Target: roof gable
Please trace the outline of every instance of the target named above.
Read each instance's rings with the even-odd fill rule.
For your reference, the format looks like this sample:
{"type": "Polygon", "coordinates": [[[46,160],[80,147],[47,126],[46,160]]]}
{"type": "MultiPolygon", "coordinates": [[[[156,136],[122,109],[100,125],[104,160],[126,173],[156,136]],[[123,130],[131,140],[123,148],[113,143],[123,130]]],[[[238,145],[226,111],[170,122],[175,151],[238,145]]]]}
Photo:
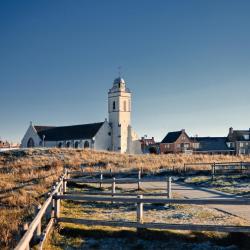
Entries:
{"type": "Polygon", "coordinates": [[[38,132],[39,137],[42,138],[45,136],[45,141],[59,141],[64,140],[85,139],[92,139],[100,129],[104,122],[99,122],[101,123],[95,123],[78,125],[66,126],[57,127],[53,127],[39,126],[35,126],[35,128],[38,127],[41,129],[38,132]],[[40,128],[43,127],[42,129],[40,128]]]}
{"type": "Polygon", "coordinates": [[[248,130],[233,130],[233,132],[228,134],[228,140],[231,141],[250,141],[250,131],[248,130]],[[248,138],[243,137],[246,135],[248,135],[248,138]]]}
{"type": "Polygon", "coordinates": [[[185,131],[182,130],[180,131],[169,132],[162,141],[161,143],[172,143],[176,142],[176,141],[182,134],[183,133],[189,138],[185,132],[185,131]]]}

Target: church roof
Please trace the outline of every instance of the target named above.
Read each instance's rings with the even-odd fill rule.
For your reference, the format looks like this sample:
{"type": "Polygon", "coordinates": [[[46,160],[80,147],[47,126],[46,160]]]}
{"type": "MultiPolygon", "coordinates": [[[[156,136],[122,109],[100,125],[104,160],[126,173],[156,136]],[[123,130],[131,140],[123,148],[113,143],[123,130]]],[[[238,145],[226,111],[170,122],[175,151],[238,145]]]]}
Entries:
{"type": "Polygon", "coordinates": [[[45,141],[60,141],[67,140],[88,139],[92,139],[96,134],[103,124],[105,122],[101,122],[99,123],[95,123],[78,125],[66,126],[55,127],[47,126],[34,126],[40,138],[44,138],[42,137],[45,136],[45,141]]]}
{"type": "Polygon", "coordinates": [[[35,125],[34,127],[37,132],[38,132],[52,128],[54,128],[54,126],[45,126],[35,125]]]}

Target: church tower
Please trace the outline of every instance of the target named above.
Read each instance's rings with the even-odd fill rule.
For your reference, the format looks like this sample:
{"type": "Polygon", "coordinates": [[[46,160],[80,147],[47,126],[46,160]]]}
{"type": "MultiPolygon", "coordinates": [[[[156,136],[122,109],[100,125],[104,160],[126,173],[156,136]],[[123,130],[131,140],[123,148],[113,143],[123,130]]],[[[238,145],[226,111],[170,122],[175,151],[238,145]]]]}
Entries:
{"type": "Polygon", "coordinates": [[[127,87],[126,89],[126,84],[123,78],[119,77],[113,81],[113,87],[109,90],[108,95],[108,102],[109,122],[112,128],[112,150],[123,153],[128,152],[128,130],[130,126],[131,120],[131,93],[127,87]]]}

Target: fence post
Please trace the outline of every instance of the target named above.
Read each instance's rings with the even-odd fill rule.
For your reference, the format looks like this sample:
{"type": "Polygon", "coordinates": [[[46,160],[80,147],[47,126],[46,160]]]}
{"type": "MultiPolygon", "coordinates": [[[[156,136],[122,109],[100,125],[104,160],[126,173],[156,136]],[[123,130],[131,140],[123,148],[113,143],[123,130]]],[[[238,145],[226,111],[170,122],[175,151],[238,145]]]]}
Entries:
{"type": "MultiPolygon", "coordinates": [[[[137,223],[143,224],[143,204],[140,200],[137,204],[137,223]]],[[[138,195],[137,197],[138,199],[142,199],[143,197],[143,195],[138,195]]]]}
{"type": "Polygon", "coordinates": [[[215,170],[215,163],[213,163],[212,166],[212,180],[214,180],[215,170]]]}
{"type": "Polygon", "coordinates": [[[100,178],[100,188],[101,190],[102,186],[103,175],[101,171],[100,178]]]}
{"type": "Polygon", "coordinates": [[[167,179],[167,188],[168,198],[171,199],[172,197],[172,186],[171,188],[172,179],[173,178],[169,177],[167,179]]]}
{"type": "MultiPolygon", "coordinates": [[[[112,196],[113,198],[116,191],[116,188],[115,177],[113,177],[112,186],[112,196]]],[[[113,204],[115,202],[112,201],[111,203],[113,204]]]]}
{"type": "Polygon", "coordinates": [[[55,210],[54,214],[55,218],[59,218],[60,216],[60,199],[58,199],[58,193],[56,193],[54,198],[55,200],[55,210]]]}
{"type": "Polygon", "coordinates": [[[243,162],[241,160],[240,164],[241,174],[243,173],[243,162]]]}
{"type": "MultiPolygon", "coordinates": [[[[38,239],[40,239],[42,231],[41,230],[41,219],[36,229],[36,234],[35,238],[38,239]]],[[[36,209],[36,213],[37,215],[40,210],[41,208],[41,205],[39,204],[36,209]]]]}
{"type": "Polygon", "coordinates": [[[63,193],[66,193],[67,189],[67,182],[63,177],[63,193]]]}
{"type": "Polygon", "coordinates": [[[141,182],[140,183],[141,177],[141,171],[138,171],[138,192],[140,190],[140,186],[141,182]]]}

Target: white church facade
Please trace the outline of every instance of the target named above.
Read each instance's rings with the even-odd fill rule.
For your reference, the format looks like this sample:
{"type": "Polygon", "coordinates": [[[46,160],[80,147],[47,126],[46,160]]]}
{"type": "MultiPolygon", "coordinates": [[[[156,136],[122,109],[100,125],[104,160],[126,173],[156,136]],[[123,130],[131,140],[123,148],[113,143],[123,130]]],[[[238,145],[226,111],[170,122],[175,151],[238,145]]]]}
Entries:
{"type": "Polygon", "coordinates": [[[137,154],[141,153],[141,144],[139,138],[132,128],[131,125],[131,92],[126,86],[126,84],[123,78],[119,77],[114,80],[112,88],[108,91],[108,108],[109,120],[105,119],[104,122],[67,126],[44,126],[34,125],[31,123],[22,140],[21,145],[22,148],[37,147],[48,147],[89,148],[96,150],[101,150],[114,151],[122,153],[137,154]]]}

